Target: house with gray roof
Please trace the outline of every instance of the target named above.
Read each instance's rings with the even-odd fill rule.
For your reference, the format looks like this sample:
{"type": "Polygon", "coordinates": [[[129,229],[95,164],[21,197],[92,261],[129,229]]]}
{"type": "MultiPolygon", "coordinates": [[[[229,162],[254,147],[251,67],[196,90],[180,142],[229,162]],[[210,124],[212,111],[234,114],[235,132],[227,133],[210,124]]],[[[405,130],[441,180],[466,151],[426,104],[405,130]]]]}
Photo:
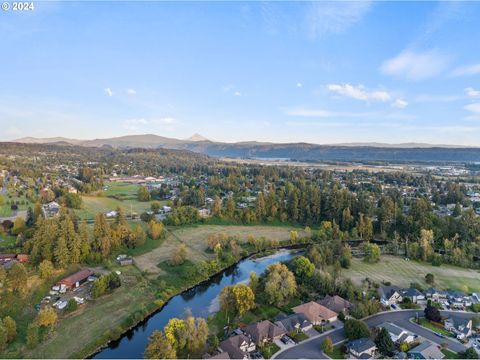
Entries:
{"type": "Polygon", "coordinates": [[[429,341],[424,341],[424,342],[410,350],[408,353],[409,357],[415,359],[443,359],[445,356],[440,350],[438,346],[429,341]]]}
{"type": "Polygon", "coordinates": [[[403,299],[401,294],[401,290],[399,287],[393,286],[382,286],[384,287],[379,287],[377,291],[380,301],[384,306],[388,306],[400,303],[403,299]]]}
{"type": "Polygon", "coordinates": [[[472,320],[464,318],[456,315],[452,315],[444,321],[444,325],[445,329],[454,333],[458,339],[462,340],[472,335],[472,320]]]}
{"type": "Polygon", "coordinates": [[[292,332],[307,331],[311,329],[313,325],[307,318],[304,313],[296,313],[285,317],[275,322],[276,325],[283,329],[288,333],[292,332]]]}
{"type": "Polygon", "coordinates": [[[349,354],[358,359],[369,359],[374,357],[376,352],[377,348],[375,344],[371,339],[367,338],[361,338],[347,342],[346,347],[349,354]]]}
{"type": "Polygon", "coordinates": [[[415,341],[415,335],[412,333],[400,327],[395,324],[389,322],[385,322],[377,326],[377,329],[380,329],[385,328],[388,332],[390,336],[392,341],[399,344],[403,343],[407,343],[409,344],[415,341]]]}

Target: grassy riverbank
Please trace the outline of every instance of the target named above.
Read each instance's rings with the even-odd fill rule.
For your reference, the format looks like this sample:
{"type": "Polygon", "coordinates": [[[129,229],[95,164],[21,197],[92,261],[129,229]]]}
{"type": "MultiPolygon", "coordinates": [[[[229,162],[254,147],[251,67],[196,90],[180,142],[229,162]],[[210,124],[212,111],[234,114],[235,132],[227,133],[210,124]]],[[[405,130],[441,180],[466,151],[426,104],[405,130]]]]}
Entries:
{"type": "MultiPolygon", "coordinates": [[[[214,255],[206,250],[206,240],[210,231],[219,231],[219,227],[208,225],[208,231],[200,226],[183,231],[176,235],[177,230],[170,234],[171,238],[160,241],[155,251],[166,253],[168,257],[154,265],[161,271],[155,276],[134,265],[122,268],[114,267],[110,270],[120,270],[122,274],[122,286],[113,292],[87,304],[82,308],[66,316],[62,316],[52,336],[32,350],[27,350],[24,346],[20,352],[21,357],[44,358],[81,358],[89,356],[111,340],[117,339],[127,330],[161,307],[172,297],[235,264],[240,259],[229,256],[213,261],[214,255]],[[183,242],[188,245],[189,253],[187,261],[182,265],[171,267],[164,262],[169,256],[168,249],[173,248],[170,240],[177,244],[183,242]],[[202,235],[192,236],[198,229],[202,235]],[[197,256],[200,251],[205,254],[201,257],[197,256]]],[[[243,241],[238,241],[242,249],[241,259],[257,252],[254,247],[243,241]]],[[[281,228],[284,235],[280,245],[289,245],[288,239],[289,229],[281,228]]],[[[241,227],[234,227],[233,232],[241,233],[241,227]]],[[[221,228],[230,235],[228,225],[221,228]]],[[[258,227],[257,231],[266,232],[265,227],[258,227]]],[[[267,229],[273,234],[275,229],[267,229]]],[[[255,227],[247,227],[252,231],[255,227]]]]}

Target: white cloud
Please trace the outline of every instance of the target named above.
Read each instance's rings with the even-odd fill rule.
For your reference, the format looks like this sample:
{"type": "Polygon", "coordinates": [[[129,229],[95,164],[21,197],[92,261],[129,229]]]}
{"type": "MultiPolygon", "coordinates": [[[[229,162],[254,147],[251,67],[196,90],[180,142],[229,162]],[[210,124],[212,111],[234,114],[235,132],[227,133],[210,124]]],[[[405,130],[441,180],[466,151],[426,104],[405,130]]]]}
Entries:
{"type": "Polygon", "coordinates": [[[473,65],[458,67],[451,72],[451,76],[462,76],[475,75],[480,74],[480,64],[475,64],[473,65]]]}
{"type": "Polygon", "coordinates": [[[411,80],[422,80],[433,77],[444,71],[449,62],[449,57],[441,53],[437,50],[432,50],[424,52],[415,52],[411,50],[405,50],[398,55],[386,61],[381,65],[380,70],[384,74],[401,77],[411,80]]]}
{"type": "Polygon", "coordinates": [[[391,101],[391,95],[387,91],[383,90],[373,91],[369,91],[362,85],[355,86],[348,84],[328,84],[327,89],[340,95],[364,101],[375,101],[386,102],[391,101]]]}
{"type": "Polygon", "coordinates": [[[408,102],[402,99],[397,99],[392,103],[392,107],[393,107],[397,108],[402,109],[408,106],[408,102]]]}
{"type": "Polygon", "coordinates": [[[235,91],[234,94],[234,96],[242,96],[241,92],[237,91],[235,91]]]}
{"type": "Polygon", "coordinates": [[[342,33],[359,21],[367,14],[371,6],[371,2],[367,1],[341,2],[330,2],[318,1],[312,3],[307,16],[310,35],[313,37],[326,33],[342,33]]]}
{"type": "Polygon", "coordinates": [[[476,114],[480,114],[480,103],[473,103],[468,105],[467,105],[463,108],[465,109],[476,114]]]}
{"type": "Polygon", "coordinates": [[[107,96],[112,97],[113,95],[113,90],[112,92],[111,88],[107,87],[109,88],[105,88],[104,91],[105,92],[107,96]]]}
{"type": "Polygon", "coordinates": [[[304,86],[303,85],[301,82],[297,82],[296,87],[300,88],[304,86]]]}
{"type": "Polygon", "coordinates": [[[129,88],[131,89],[127,89],[127,93],[130,95],[134,95],[136,94],[136,90],[129,88]]]}
{"type": "Polygon", "coordinates": [[[465,92],[467,96],[474,98],[476,97],[480,97],[480,90],[475,90],[474,88],[468,87],[470,88],[465,88],[465,92]]]}

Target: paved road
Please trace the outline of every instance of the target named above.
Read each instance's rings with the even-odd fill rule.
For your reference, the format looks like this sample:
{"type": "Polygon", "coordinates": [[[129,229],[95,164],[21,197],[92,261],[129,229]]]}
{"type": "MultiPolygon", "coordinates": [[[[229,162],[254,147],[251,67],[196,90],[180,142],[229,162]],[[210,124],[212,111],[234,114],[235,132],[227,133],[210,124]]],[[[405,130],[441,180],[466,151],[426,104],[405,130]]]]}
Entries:
{"type": "MultiPolygon", "coordinates": [[[[384,322],[392,322],[424,338],[439,344],[444,342],[448,344],[448,348],[456,352],[464,351],[467,347],[452,339],[439,337],[432,332],[408,321],[418,312],[421,316],[424,310],[410,310],[406,311],[394,311],[377,314],[365,320],[369,327],[374,327],[379,325],[384,322]]],[[[275,358],[282,359],[327,359],[321,350],[321,345],[327,336],[331,338],[334,344],[345,340],[344,331],[342,328],[301,343],[278,354],[275,358]]],[[[453,313],[461,317],[470,318],[476,316],[470,313],[442,311],[443,317],[453,313]]]]}

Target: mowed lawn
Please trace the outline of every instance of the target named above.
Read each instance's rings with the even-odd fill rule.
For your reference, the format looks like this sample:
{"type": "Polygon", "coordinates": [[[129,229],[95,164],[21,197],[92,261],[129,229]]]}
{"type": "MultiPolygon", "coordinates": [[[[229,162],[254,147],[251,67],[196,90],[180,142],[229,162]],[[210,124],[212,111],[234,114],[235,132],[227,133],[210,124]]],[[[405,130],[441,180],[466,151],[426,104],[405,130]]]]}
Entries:
{"type": "Polygon", "coordinates": [[[88,302],[85,308],[79,310],[60,320],[52,337],[34,349],[24,354],[25,357],[46,358],[68,358],[84,349],[93,341],[103,336],[111,330],[116,328],[132,314],[151,304],[155,297],[146,279],[142,278],[135,267],[121,268],[122,274],[122,286],[111,294],[103,296],[92,302],[88,302]]]}
{"type": "Polygon", "coordinates": [[[228,236],[237,236],[240,242],[246,242],[249,234],[257,238],[263,237],[270,239],[284,240],[289,239],[290,234],[290,230],[296,230],[300,236],[306,235],[303,229],[281,226],[252,226],[230,225],[199,225],[191,227],[181,228],[169,231],[166,238],[159,247],[148,253],[135,257],[135,261],[138,267],[143,271],[153,274],[159,274],[163,272],[158,266],[159,263],[170,258],[171,251],[183,242],[188,248],[188,259],[195,262],[214,258],[214,254],[210,252],[206,252],[207,246],[207,240],[210,234],[225,234],[228,236]]]}
{"type": "Polygon", "coordinates": [[[404,258],[384,255],[378,263],[374,264],[365,263],[362,259],[353,259],[351,268],[343,272],[344,276],[352,279],[356,284],[360,284],[367,277],[378,283],[385,281],[401,287],[407,287],[413,282],[419,283],[425,287],[430,287],[425,281],[426,273],[432,273],[435,278],[435,286],[441,289],[464,290],[466,286],[470,292],[476,291],[480,291],[480,272],[476,270],[462,268],[449,265],[442,265],[438,267],[425,263],[404,260],[404,258]]]}

